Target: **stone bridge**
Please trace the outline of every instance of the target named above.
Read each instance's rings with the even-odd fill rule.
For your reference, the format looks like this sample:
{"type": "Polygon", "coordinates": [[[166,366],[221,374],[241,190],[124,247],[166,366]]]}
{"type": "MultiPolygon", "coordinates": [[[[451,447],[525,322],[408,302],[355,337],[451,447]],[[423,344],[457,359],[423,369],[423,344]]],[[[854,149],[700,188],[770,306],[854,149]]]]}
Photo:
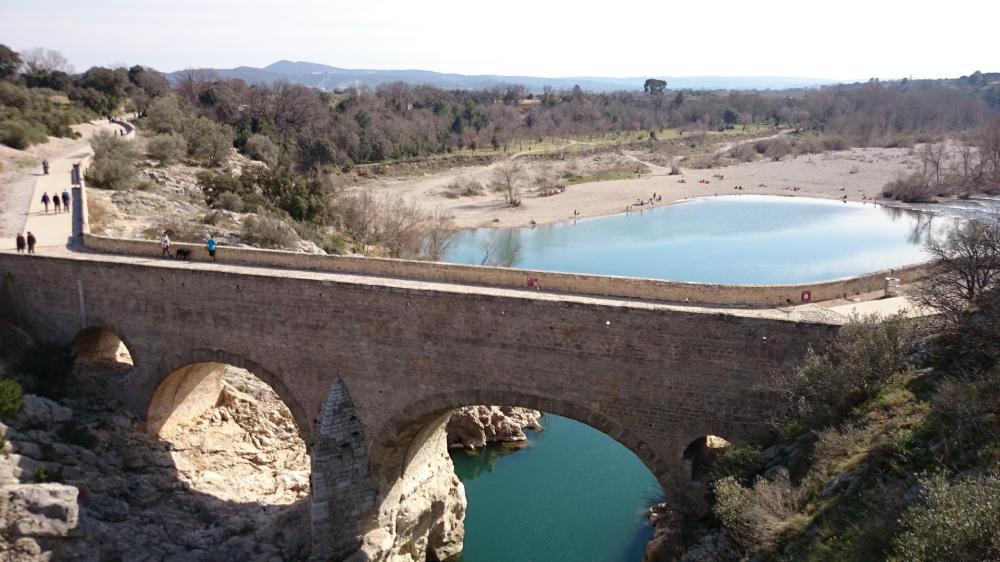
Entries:
{"type": "Polygon", "coordinates": [[[838,320],[803,309],[749,309],[676,305],[647,301],[442,282],[204,262],[178,262],[145,257],[62,251],[55,255],[26,257],[0,252],[0,313],[44,340],[101,348],[111,333],[126,344],[133,366],[108,377],[101,388],[145,418],[153,431],[196,404],[199,389],[219,362],[247,368],[274,388],[292,412],[309,450],[312,466],[310,511],[315,559],[343,559],[358,550],[362,536],[378,524],[379,510],[393,499],[393,488],[456,407],[473,404],[500,404],[529,407],[575,419],[606,433],[636,454],[657,477],[668,496],[679,497],[688,481],[684,449],[700,437],[713,434],[737,443],[761,436],[774,398],[760,388],[773,372],[792,368],[810,345],[822,346],[836,330],[838,320]]]}

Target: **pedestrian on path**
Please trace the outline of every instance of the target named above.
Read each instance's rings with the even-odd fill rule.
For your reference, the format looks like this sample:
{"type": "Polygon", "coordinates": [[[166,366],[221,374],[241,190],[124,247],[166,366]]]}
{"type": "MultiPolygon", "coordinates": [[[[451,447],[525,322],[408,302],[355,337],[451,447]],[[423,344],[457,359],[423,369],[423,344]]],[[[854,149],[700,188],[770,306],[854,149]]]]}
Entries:
{"type": "Polygon", "coordinates": [[[213,233],[207,241],[207,250],[213,262],[216,261],[216,241],[213,233]]]}
{"type": "Polygon", "coordinates": [[[61,200],[57,193],[52,198],[55,213],[57,214],[61,212],[61,200]]]}
{"type": "Polygon", "coordinates": [[[47,192],[44,192],[41,201],[44,205],[46,214],[49,212],[49,208],[50,198],[47,192]]]}
{"type": "Polygon", "coordinates": [[[16,247],[18,253],[24,253],[26,246],[26,240],[22,234],[22,233],[18,232],[16,239],[16,247]]]}
{"type": "Polygon", "coordinates": [[[70,202],[71,200],[69,192],[65,188],[61,195],[63,206],[66,212],[70,212],[70,202]]]}
{"type": "Polygon", "coordinates": [[[26,239],[28,254],[35,254],[36,239],[32,232],[28,230],[26,239]]]}
{"type": "Polygon", "coordinates": [[[166,231],[164,231],[160,239],[161,246],[162,250],[161,257],[165,257],[172,258],[171,249],[171,243],[166,231]]]}
{"type": "Polygon", "coordinates": [[[48,175],[49,173],[49,163],[47,159],[44,159],[42,163],[42,164],[44,175],[48,175]]]}

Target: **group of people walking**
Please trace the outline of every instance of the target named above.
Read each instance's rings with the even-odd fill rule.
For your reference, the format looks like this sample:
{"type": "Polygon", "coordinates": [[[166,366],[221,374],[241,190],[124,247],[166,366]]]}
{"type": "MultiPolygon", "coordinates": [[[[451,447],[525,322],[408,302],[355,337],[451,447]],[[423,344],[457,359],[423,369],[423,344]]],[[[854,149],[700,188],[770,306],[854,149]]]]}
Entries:
{"type": "Polygon", "coordinates": [[[70,206],[71,198],[69,192],[64,189],[61,195],[57,193],[50,197],[48,193],[44,192],[41,198],[41,201],[44,206],[46,215],[49,211],[50,202],[53,205],[55,213],[70,212],[70,206]]]}
{"type": "Polygon", "coordinates": [[[20,253],[34,254],[35,252],[36,239],[32,232],[28,231],[26,237],[19,232],[16,238],[16,244],[17,252],[20,253]]]}

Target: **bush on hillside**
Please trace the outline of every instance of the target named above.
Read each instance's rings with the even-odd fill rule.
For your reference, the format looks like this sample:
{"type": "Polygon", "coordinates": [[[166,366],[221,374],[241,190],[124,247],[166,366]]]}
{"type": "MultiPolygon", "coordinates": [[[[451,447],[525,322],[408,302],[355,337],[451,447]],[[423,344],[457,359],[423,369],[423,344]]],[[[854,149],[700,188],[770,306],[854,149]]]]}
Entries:
{"type": "Polygon", "coordinates": [[[46,131],[38,123],[30,123],[20,119],[12,119],[0,122],[0,143],[15,149],[25,149],[34,144],[39,144],[47,141],[46,131]]]}
{"type": "Polygon", "coordinates": [[[247,139],[243,151],[250,158],[257,161],[263,162],[270,167],[274,167],[277,163],[280,152],[279,148],[271,139],[264,135],[260,134],[254,134],[247,139]]]}
{"type": "Polygon", "coordinates": [[[0,420],[5,420],[20,412],[23,406],[22,396],[23,392],[21,385],[12,379],[2,378],[0,381],[0,420]]]}
{"type": "Polygon", "coordinates": [[[217,166],[227,163],[233,144],[234,134],[232,128],[227,125],[221,125],[204,117],[198,117],[197,119],[186,124],[183,129],[183,134],[187,142],[188,154],[192,157],[209,166],[217,166]]]}
{"type": "Polygon", "coordinates": [[[166,133],[181,132],[185,122],[185,114],[180,105],[177,97],[173,95],[164,95],[154,98],[150,103],[140,124],[157,133],[166,133]]]}
{"type": "Polygon", "coordinates": [[[154,136],[148,143],[147,149],[150,156],[164,164],[168,164],[176,161],[187,155],[187,143],[183,136],[177,133],[165,133],[154,136]]]}
{"type": "Polygon", "coordinates": [[[914,327],[902,314],[882,318],[874,314],[866,316],[855,316],[844,326],[826,351],[821,354],[810,349],[800,366],[792,372],[779,374],[773,379],[772,389],[782,396],[784,409],[778,412],[775,421],[782,425],[790,421],[795,421],[806,427],[818,428],[840,421],[854,407],[872,397],[886,385],[895,373],[907,367],[906,354],[913,341],[914,327]]]}
{"type": "Polygon", "coordinates": [[[716,500],[712,508],[713,513],[733,540],[745,549],[750,550],[762,547],[771,542],[784,523],[795,511],[801,494],[792,487],[786,478],[780,478],[773,481],[758,477],[750,488],[743,486],[733,477],[725,477],[714,484],[713,489],[716,500]]]}
{"type": "Polygon", "coordinates": [[[137,172],[135,163],[139,156],[133,143],[109,132],[101,132],[94,136],[91,142],[94,152],[93,162],[86,172],[86,179],[88,183],[101,188],[121,190],[129,187],[137,172]]]}
{"type": "Polygon", "coordinates": [[[951,483],[942,475],[937,475],[922,481],[921,504],[911,508],[904,514],[903,524],[906,529],[896,540],[896,550],[900,560],[911,562],[935,562],[943,560],[964,560],[973,561],[1000,560],[1000,475],[983,475],[951,483]]]}
{"type": "Polygon", "coordinates": [[[295,247],[298,237],[294,229],[278,217],[267,214],[248,215],[244,220],[241,231],[241,238],[248,243],[260,247],[278,249],[290,249],[295,247]]]}

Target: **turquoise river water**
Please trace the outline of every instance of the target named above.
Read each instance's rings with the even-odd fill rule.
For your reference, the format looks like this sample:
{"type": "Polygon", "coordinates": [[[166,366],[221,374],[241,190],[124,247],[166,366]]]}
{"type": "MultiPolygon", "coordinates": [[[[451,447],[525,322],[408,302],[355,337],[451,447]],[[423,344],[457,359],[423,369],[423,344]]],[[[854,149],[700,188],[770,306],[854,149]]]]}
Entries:
{"type": "Polygon", "coordinates": [[[445,262],[481,264],[489,246],[493,247],[487,263],[541,270],[614,275],[712,283],[754,284],[783,284],[835,279],[919,262],[924,259],[923,243],[928,234],[947,222],[927,214],[868,204],[772,196],[729,196],[698,199],[633,213],[566,222],[532,228],[468,230],[459,235],[445,262]]]}
{"type": "MultiPolygon", "coordinates": [[[[761,284],[795,283],[831,279],[916,263],[924,259],[923,243],[949,221],[928,215],[856,203],[758,196],[735,196],[695,200],[636,213],[521,229],[482,229],[462,233],[446,261],[479,264],[489,249],[490,263],[543,270],[645,277],[688,281],[761,284]]],[[[517,451],[495,445],[475,454],[452,451],[456,472],[465,485],[468,502],[463,562],[564,561],[638,562],[653,531],[644,516],[646,508],[663,497],[655,478],[637,457],[609,437],[588,426],[562,417],[547,414],[542,421],[545,431],[530,433],[528,445],[517,451]]]]}

